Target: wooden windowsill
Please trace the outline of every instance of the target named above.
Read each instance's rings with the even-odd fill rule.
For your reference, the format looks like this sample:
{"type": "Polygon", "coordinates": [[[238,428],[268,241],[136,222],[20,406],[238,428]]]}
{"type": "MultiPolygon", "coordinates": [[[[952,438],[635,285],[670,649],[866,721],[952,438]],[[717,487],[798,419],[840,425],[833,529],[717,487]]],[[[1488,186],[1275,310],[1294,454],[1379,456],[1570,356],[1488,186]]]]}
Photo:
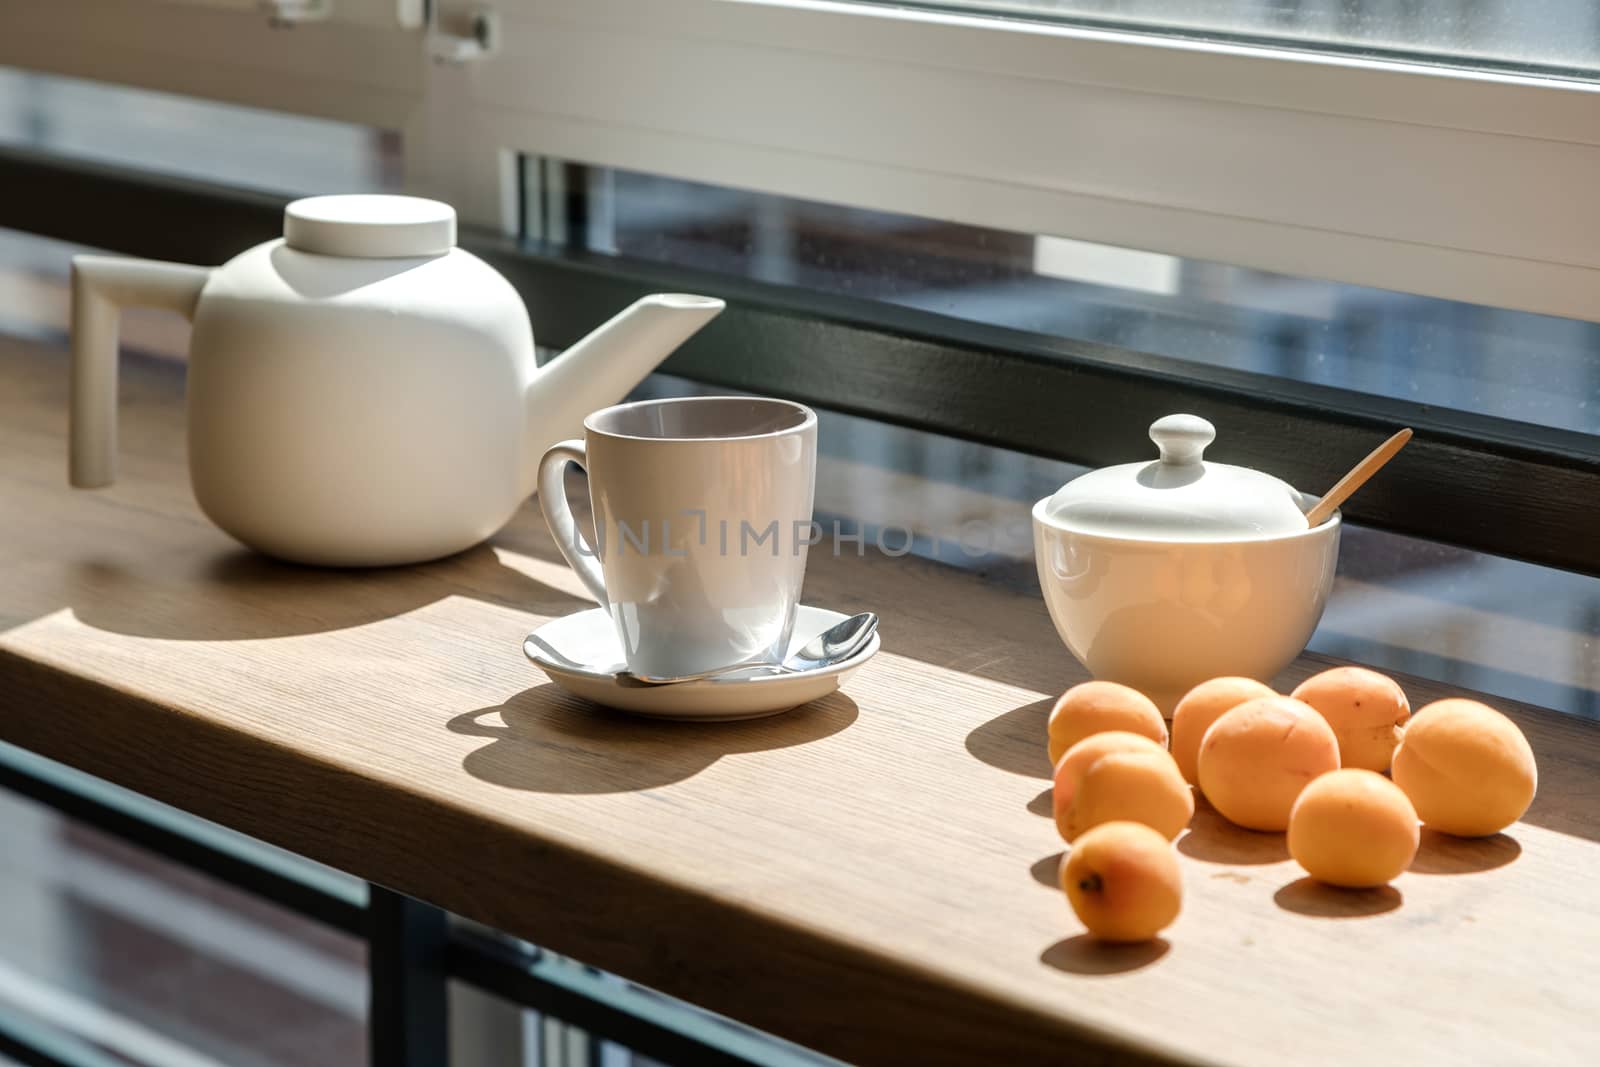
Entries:
{"type": "MultiPolygon", "coordinates": [[[[1047,699],[1083,676],[1059,644],[1038,596],[928,561],[814,553],[807,602],[883,614],[883,652],[837,696],[779,718],[729,726],[650,723],[599,712],[561,693],[520,655],[520,639],[538,623],[586,603],[530,506],[489,545],[425,567],[377,572],[324,572],[277,564],[238,548],[197,512],[183,467],[182,368],[126,360],[121,483],[101,493],[65,487],[66,361],[44,345],[0,341],[0,738],[220,823],[847,1060],[881,1063],[1095,1062],[1097,1057],[1252,1064],[1591,1061],[1600,1056],[1592,962],[1600,953],[1591,889],[1600,861],[1600,728],[1552,713],[1492,700],[1519,720],[1540,758],[1540,794],[1524,823],[1480,843],[1427,837],[1418,864],[1386,893],[1348,895],[1301,882],[1278,837],[1234,830],[1204,810],[1179,846],[1188,890],[1183,917],[1154,946],[1108,950],[1090,943],[1051,883],[1061,845],[1040,803],[1048,769],[1041,739],[1047,699]]],[[[1446,693],[1438,684],[1405,679],[1414,706],[1446,693]]],[[[1284,679],[1285,685],[1327,662],[1308,655],[1284,679]]]]}

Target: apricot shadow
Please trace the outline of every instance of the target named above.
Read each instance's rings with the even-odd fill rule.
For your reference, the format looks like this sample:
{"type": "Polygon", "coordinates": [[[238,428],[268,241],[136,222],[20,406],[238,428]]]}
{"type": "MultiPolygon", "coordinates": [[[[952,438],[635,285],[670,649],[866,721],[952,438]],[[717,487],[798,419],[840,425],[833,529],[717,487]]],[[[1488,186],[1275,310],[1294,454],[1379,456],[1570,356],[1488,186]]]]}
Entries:
{"type": "Polygon", "coordinates": [[[1429,875],[1447,875],[1482,872],[1504,866],[1516,860],[1521,854],[1521,845],[1514,839],[1503,832],[1480,838],[1460,838],[1423,828],[1418,851],[1409,869],[1411,872],[1429,875]]]}
{"type": "Polygon", "coordinates": [[[987,764],[1013,773],[1044,779],[1052,777],[1047,748],[1047,723],[1049,711],[1055,701],[1050,697],[1019,706],[980,725],[967,735],[965,745],[969,753],[987,764]]]}
{"type": "Polygon", "coordinates": [[[1030,874],[1037,883],[1052,889],[1060,889],[1059,871],[1065,852],[1060,851],[1041,858],[1030,866],[1030,874]]]}
{"type": "Polygon", "coordinates": [[[1082,975],[1099,976],[1127,973],[1152,965],[1168,953],[1171,944],[1164,938],[1158,937],[1148,941],[1128,943],[1108,942],[1086,933],[1056,942],[1041,952],[1040,961],[1046,965],[1064,972],[1082,975]]]}
{"type": "Polygon", "coordinates": [[[1026,810],[1033,814],[1048,818],[1054,818],[1053,801],[1053,788],[1047,788],[1030,800],[1026,806],[1026,810]]]}
{"type": "Polygon", "coordinates": [[[1348,889],[1329,886],[1307,877],[1302,877],[1281,887],[1274,895],[1274,901],[1285,910],[1304,915],[1325,918],[1357,918],[1373,916],[1396,910],[1403,904],[1403,895],[1393,885],[1366,889],[1348,889]]]}
{"type": "Polygon", "coordinates": [[[1188,831],[1176,840],[1176,849],[1185,855],[1205,862],[1241,866],[1278,863],[1289,859],[1285,836],[1281,833],[1255,831],[1238,827],[1207,806],[1198,805],[1188,831]]]}
{"type": "Polygon", "coordinates": [[[840,691],[784,714],[760,719],[721,723],[663,721],[630,716],[604,709],[566,693],[552,683],[522,691],[501,704],[458,714],[446,726],[453,733],[488,740],[463,758],[462,767],[476,778],[505,788],[555,794],[601,794],[654,789],[690,778],[725,756],[800,745],[823,739],[849,727],[859,717],[856,703],[840,691]]]}

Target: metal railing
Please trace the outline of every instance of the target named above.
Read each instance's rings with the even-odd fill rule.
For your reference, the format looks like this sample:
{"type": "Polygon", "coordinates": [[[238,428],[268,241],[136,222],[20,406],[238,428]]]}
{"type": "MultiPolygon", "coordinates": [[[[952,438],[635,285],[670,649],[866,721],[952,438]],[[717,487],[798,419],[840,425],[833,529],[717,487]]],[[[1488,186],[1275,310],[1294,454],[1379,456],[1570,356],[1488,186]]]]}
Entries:
{"type": "MultiPolygon", "coordinates": [[[[717,1067],[822,1060],[775,1037],[761,1034],[655,993],[617,981],[522,943],[496,937],[452,921],[446,911],[382,887],[320,874],[327,869],[306,861],[282,863],[280,851],[12,746],[0,742],[0,787],[95,829],[364,942],[368,950],[370,1062],[376,1067],[444,1067],[448,1062],[448,982],[452,979],[571,1025],[661,1063],[717,1067]]],[[[111,1061],[92,1044],[9,1012],[0,1004],[0,1055],[33,1067],[94,1067],[111,1061]]]]}

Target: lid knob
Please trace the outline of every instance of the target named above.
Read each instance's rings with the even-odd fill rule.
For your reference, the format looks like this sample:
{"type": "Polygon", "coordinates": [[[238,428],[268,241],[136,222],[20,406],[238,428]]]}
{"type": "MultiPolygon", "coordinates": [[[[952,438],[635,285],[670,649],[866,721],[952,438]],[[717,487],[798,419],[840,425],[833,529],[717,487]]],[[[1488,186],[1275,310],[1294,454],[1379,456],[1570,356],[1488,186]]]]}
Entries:
{"type": "Polygon", "coordinates": [[[299,251],[330,256],[364,258],[430,257],[448,252],[456,243],[456,216],[453,208],[443,202],[415,197],[379,194],[346,194],[309,197],[290,202],[285,209],[284,243],[299,251]]]}
{"type": "Polygon", "coordinates": [[[1215,439],[1215,428],[1209,421],[1198,416],[1186,414],[1174,414],[1163,417],[1152,424],[1149,430],[1149,436],[1159,449],[1162,463],[1177,465],[1188,465],[1201,463],[1203,450],[1215,439]]]}

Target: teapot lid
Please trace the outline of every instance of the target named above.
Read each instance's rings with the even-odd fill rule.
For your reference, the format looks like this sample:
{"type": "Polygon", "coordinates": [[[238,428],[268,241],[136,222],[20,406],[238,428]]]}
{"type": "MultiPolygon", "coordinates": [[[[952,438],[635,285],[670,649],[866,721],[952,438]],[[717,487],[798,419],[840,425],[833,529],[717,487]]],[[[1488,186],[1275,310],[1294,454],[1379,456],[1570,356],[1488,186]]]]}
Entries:
{"type": "Polygon", "coordinates": [[[1277,535],[1308,529],[1298,492],[1280,479],[1254,469],[1202,460],[1203,451],[1216,437],[1212,423],[1195,415],[1173,414],[1153,422],[1148,433],[1160,451],[1160,460],[1125,464],[1091,471],[1067,483],[1050,499],[1044,514],[1057,524],[1076,531],[1107,536],[1170,541],[1234,540],[1277,535]]]}
{"type": "Polygon", "coordinates": [[[285,209],[284,238],[288,247],[308,253],[353,258],[389,258],[431,256],[447,252],[456,244],[456,215],[453,207],[440,201],[410,196],[374,194],[348,194],[307,197],[290,202],[285,209]]]}

